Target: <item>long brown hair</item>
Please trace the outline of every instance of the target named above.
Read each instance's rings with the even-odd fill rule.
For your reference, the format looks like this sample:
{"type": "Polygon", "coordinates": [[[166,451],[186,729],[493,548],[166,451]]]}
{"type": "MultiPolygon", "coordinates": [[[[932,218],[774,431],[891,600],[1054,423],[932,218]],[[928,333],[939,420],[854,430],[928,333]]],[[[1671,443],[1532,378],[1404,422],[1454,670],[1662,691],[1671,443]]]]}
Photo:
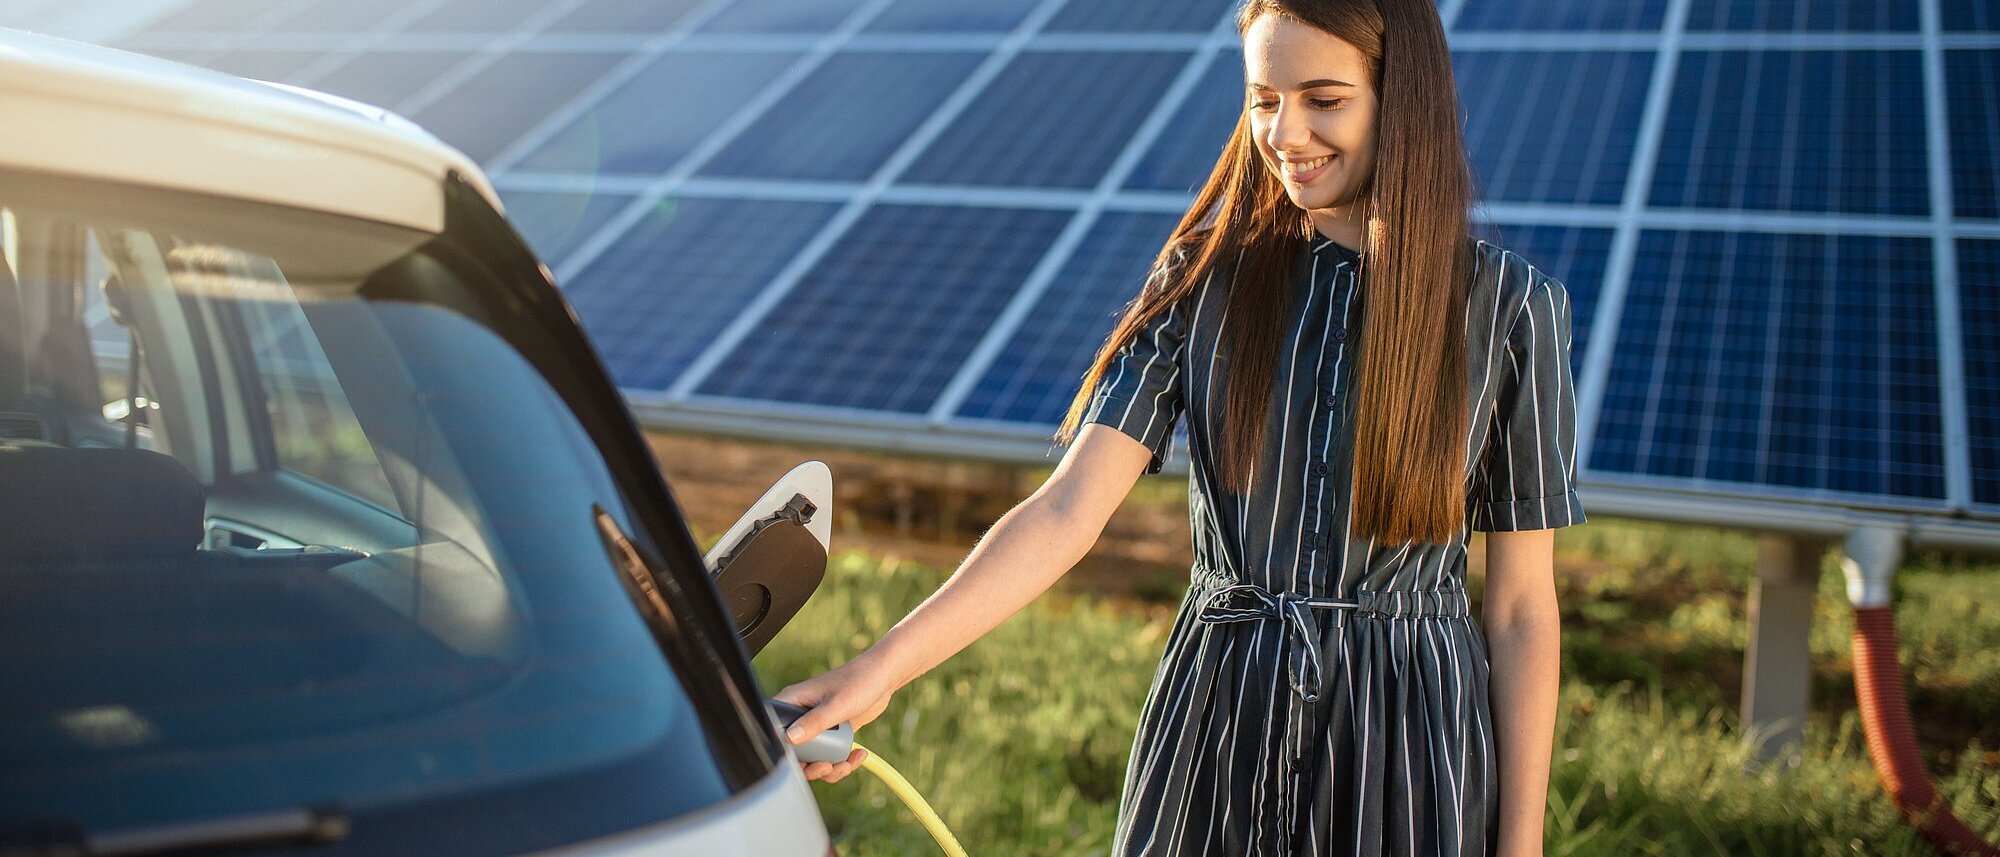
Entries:
{"type": "MultiPolygon", "coordinates": [[[[1264,14],[1284,15],[1352,43],[1368,60],[1378,104],[1374,176],[1370,184],[1363,254],[1364,296],[1355,378],[1354,529],[1383,541],[1448,541],[1463,527],[1467,381],[1463,322],[1471,275],[1467,220],[1472,194],[1448,46],[1433,0],[1248,0],[1236,15],[1239,33],[1264,14]]],[[[1263,443],[1275,372],[1289,314],[1290,276],[1314,227],[1258,153],[1246,109],[1203,187],[1159,254],[1151,276],[1098,353],[1055,438],[1062,444],[1074,439],[1093,392],[1121,348],[1161,313],[1192,293],[1217,266],[1232,265],[1221,347],[1235,356],[1229,363],[1220,460],[1222,478],[1233,491],[1247,493],[1263,443]]]]}

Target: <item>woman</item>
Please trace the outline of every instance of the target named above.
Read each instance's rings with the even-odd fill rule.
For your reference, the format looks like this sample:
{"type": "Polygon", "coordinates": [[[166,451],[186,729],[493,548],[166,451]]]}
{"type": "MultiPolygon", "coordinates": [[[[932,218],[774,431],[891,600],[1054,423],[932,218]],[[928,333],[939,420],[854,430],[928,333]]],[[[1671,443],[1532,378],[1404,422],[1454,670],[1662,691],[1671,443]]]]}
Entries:
{"type": "MultiPolygon", "coordinates": [[[[1566,289],[1513,254],[1467,234],[1471,193],[1446,42],[1432,0],[1251,0],[1239,13],[1248,85],[1244,112],[1223,155],[1085,379],[1058,438],[1075,441],[1048,482],[999,521],[942,589],[854,661],[777,694],[815,710],[800,721],[795,741],[845,719],[862,726],[882,713],[892,693],[1012,615],[1081,558],[1141,472],[1158,472],[1177,418],[1188,417],[1194,571],[1134,741],[1114,839],[1116,854],[1539,855],[1557,690],[1558,634],[1550,529],[1585,520],[1573,486],[1575,427],[1566,289]],[[1469,533],[1490,531],[1481,622],[1474,622],[1463,587],[1469,533]]],[[[860,761],[859,750],[846,763],[807,765],[808,777],[837,782],[860,761]]]]}

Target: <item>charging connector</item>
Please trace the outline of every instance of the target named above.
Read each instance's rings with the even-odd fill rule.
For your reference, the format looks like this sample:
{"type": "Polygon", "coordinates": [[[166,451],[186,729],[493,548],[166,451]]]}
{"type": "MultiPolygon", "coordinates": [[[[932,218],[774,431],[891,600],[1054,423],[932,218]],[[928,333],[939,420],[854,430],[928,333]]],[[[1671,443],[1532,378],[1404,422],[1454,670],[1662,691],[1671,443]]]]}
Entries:
{"type": "MultiPolygon", "coordinates": [[[[879,779],[899,798],[931,835],[948,857],[967,857],[966,853],[935,811],[914,787],[877,753],[854,741],[854,730],[850,723],[843,722],[794,747],[794,752],[802,762],[844,763],[854,749],[862,749],[866,755],[860,766],[879,779]]],[[[808,709],[778,700],[766,700],[781,733],[804,714],[808,709]]]]}

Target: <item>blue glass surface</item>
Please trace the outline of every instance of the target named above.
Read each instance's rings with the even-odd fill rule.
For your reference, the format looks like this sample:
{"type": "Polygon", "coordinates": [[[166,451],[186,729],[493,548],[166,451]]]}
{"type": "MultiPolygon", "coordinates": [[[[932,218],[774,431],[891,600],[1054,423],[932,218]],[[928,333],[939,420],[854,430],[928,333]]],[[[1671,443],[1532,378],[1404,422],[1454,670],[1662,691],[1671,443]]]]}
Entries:
{"type": "Polygon", "coordinates": [[[791,64],[797,55],[757,52],[672,52],[662,55],[524,158],[518,168],[543,171],[657,174],[667,171],[791,64]]]}
{"type": "Polygon", "coordinates": [[[407,0],[321,0],[298,11],[275,27],[273,31],[293,33],[359,32],[373,30],[382,25],[383,21],[409,5],[407,0]]]}
{"type": "Polygon", "coordinates": [[[444,5],[417,20],[405,28],[407,32],[418,33],[464,32],[499,33],[515,31],[531,18],[549,6],[548,0],[452,0],[444,5]]]}
{"type": "Polygon", "coordinates": [[[559,267],[568,256],[631,200],[631,196],[560,192],[526,191],[502,191],[507,217],[527,241],[538,257],[551,268],[559,267]]]}
{"type": "Polygon", "coordinates": [[[237,32],[271,12],[270,0],[197,0],[148,24],[146,29],[155,32],[237,32]]]}
{"type": "Polygon", "coordinates": [[[1503,224],[1482,228],[1480,236],[1514,253],[1536,269],[1563,283],[1571,301],[1571,358],[1573,372],[1580,375],[1589,344],[1589,337],[1603,283],[1613,232],[1610,228],[1503,224]]]}
{"type": "Polygon", "coordinates": [[[1714,30],[1874,31],[1916,31],[1919,25],[1917,0],[1696,0],[1690,7],[1688,29],[1693,31],[1714,30]]]}
{"type": "Polygon", "coordinates": [[[1467,0],[1451,28],[1462,31],[1495,30],[1658,30],[1663,22],[1666,0],[1521,0],[1467,0]]]}
{"type": "Polygon", "coordinates": [[[311,88],[370,104],[392,109],[468,58],[467,53],[424,53],[376,52],[354,55],[328,73],[311,82],[311,88]]]}
{"type": "Polygon", "coordinates": [[[258,80],[277,82],[294,82],[296,75],[308,65],[325,55],[317,52],[300,51],[236,50],[202,61],[199,65],[233,75],[258,80]]]}
{"type": "Polygon", "coordinates": [[[1040,0],[899,0],[865,26],[866,32],[993,32],[1014,30],[1040,0]]]}
{"type": "Polygon", "coordinates": [[[699,391],[706,394],[879,411],[921,413],[928,408],[1072,214],[1061,211],[894,205],[872,207],[778,308],[721,362],[699,391]]]}
{"type": "Polygon", "coordinates": [[[1022,52],[928,148],[902,177],[903,182],[930,184],[1005,185],[1084,188],[1095,186],[1188,59],[1188,54],[1149,52],[1022,52]]]}
{"type": "Polygon", "coordinates": [[[1245,103],[1242,55],[1233,50],[1219,53],[1201,79],[1127,179],[1126,188],[1192,192],[1210,175],[1241,114],[1245,103]]]}
{"type": "Polygon", "coordinates": [[[1223,22],[1239,4],[1233,0],[1152,0],[1134,3],[1129,0],[1069,0],[1045,28],[1049,31],[1128,32],[1208,32],[1223,22]]]}
{"type": "Polygon", "coordinates": [[[1942,24],[1943,29],[1953,31],[2000,31],[2000,3],[1993,0],[1949,0],[1940,4],[1942,24]]]}
{"type": "Polygon", "coordinates": [[[758,32],[827,32],[836,28],[861,5],[861,0],[737,0],[699,29],[708,32],[753,33],[758,32]]]}
{"type": "Polygon", "coordinates": [[[1979,503],[2000,504],[2000,286],[2000,239],[1957,239],[1956,247],[1961,315],[1959,321],[1962,336],[1972,498],[1979,503]]]}
{"type": "Polygon", "coordinates": [[[585,32],[624,34],[650,34],[669,30],[698,4],[700,0],[646,0],[640,3],[629,0],[591,0],[561,18],[549,27],[549,31],[562,33],[585,32]]]}
{"type": "Polygon", "coordinates": [[[1142,283],[1178,218],[1172,215],[1115,212],[1103,214],[965,399],[956,416],[1025,423],[1052,430],[1063,418],[1093,357],[1142,283]]]}
{"type": "Polygon", "coordinates": [[[1756,233],[1648,231],[1642,234],[1589,462],[1594,470],[1825,491],[1940,499],[1944,493],[1931,245],[1927,239],[1756,233]]]}
{"type": "Polygon", "coordinates": [[[478,162],[494,156],[624,58],[617,53],[516,53],[507,55],[447,93],[443,98],[410,118],[478,162]]]}
{"type": "Polygon", "coordinates": [[[1681,57],[1649,201],[1653,206],[1925,215],[1929,213],[1923,85],[1919,51],[1746,51],[1685,52],[1681,57]]]}
{"type": "Polygon", "coordinates": [[[1560,203],[1618,204],[1622,199],[1653,64],[1652,53],[1612,51],[1568,52],[1468,51],[1453,55],[1454,72],[1468,117],[1465,135],[1479,194],[1482,199],[1560,203]]]}
{"type": "Polygon", "coordinates": [[[651,211],[565,286],[568,296],[617,383],[628,391],[664,389],[802,248],[839,208],[834,204],[669,197],[651,211]]]}
{"type": "Polygon", "coordinates": [[[1944,52],[1947,86],[1948,122],[1951,148],[1954,212],[1960,218],[2000,218],[2000,49],[1980,50],[1953,50],[1944,52]]]}
{"type": "Polygon", "coordinates": [[[868,179],[984,58],[977,53],[888,52],[844,52],[829,59],[784,96],[700,171],[708,175],[860,181],[868,179]]]}

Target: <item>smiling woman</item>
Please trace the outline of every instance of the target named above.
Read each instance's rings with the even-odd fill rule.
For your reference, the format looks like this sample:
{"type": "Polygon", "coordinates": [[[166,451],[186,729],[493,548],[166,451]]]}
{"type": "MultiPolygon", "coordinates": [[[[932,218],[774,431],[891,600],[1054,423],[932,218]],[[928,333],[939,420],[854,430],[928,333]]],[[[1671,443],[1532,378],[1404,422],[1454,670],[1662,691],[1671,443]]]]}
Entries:
{"type": "MultiPolygon", "coordinates": [[[[1574,486],[1576,433],[1567,290],[1513,253],[1469,235],[1470,187],[1448,50],[1431,0],[1251,0],[1239,13],[1247,84],[1240,117],[1213,170],[1086,376],[1058,437],[1073,444],[1048,483],[998,522],[949,581],[858,659],[778,694],[816,709],[798,724],[805,735],[847,718],[862,726],[882,713],[891,694],[1018,610],[1081,557],[1141,473],[1161,470],[1177,422],[1186,417],[1193,558],[1189,585],[1131,747],[1113,852],[1122,855],[1266,854],[1527,855],[1539,854],[1556,691],[1557,635],[1550,529],[1584,521],[1574,486]],[[1486,596],[1477,620],[1464,583],[1472,531],[1488,531],[1486,596]]],[[[808,776],[840,779],[854,759],[808,767],[808,776]]]]}

